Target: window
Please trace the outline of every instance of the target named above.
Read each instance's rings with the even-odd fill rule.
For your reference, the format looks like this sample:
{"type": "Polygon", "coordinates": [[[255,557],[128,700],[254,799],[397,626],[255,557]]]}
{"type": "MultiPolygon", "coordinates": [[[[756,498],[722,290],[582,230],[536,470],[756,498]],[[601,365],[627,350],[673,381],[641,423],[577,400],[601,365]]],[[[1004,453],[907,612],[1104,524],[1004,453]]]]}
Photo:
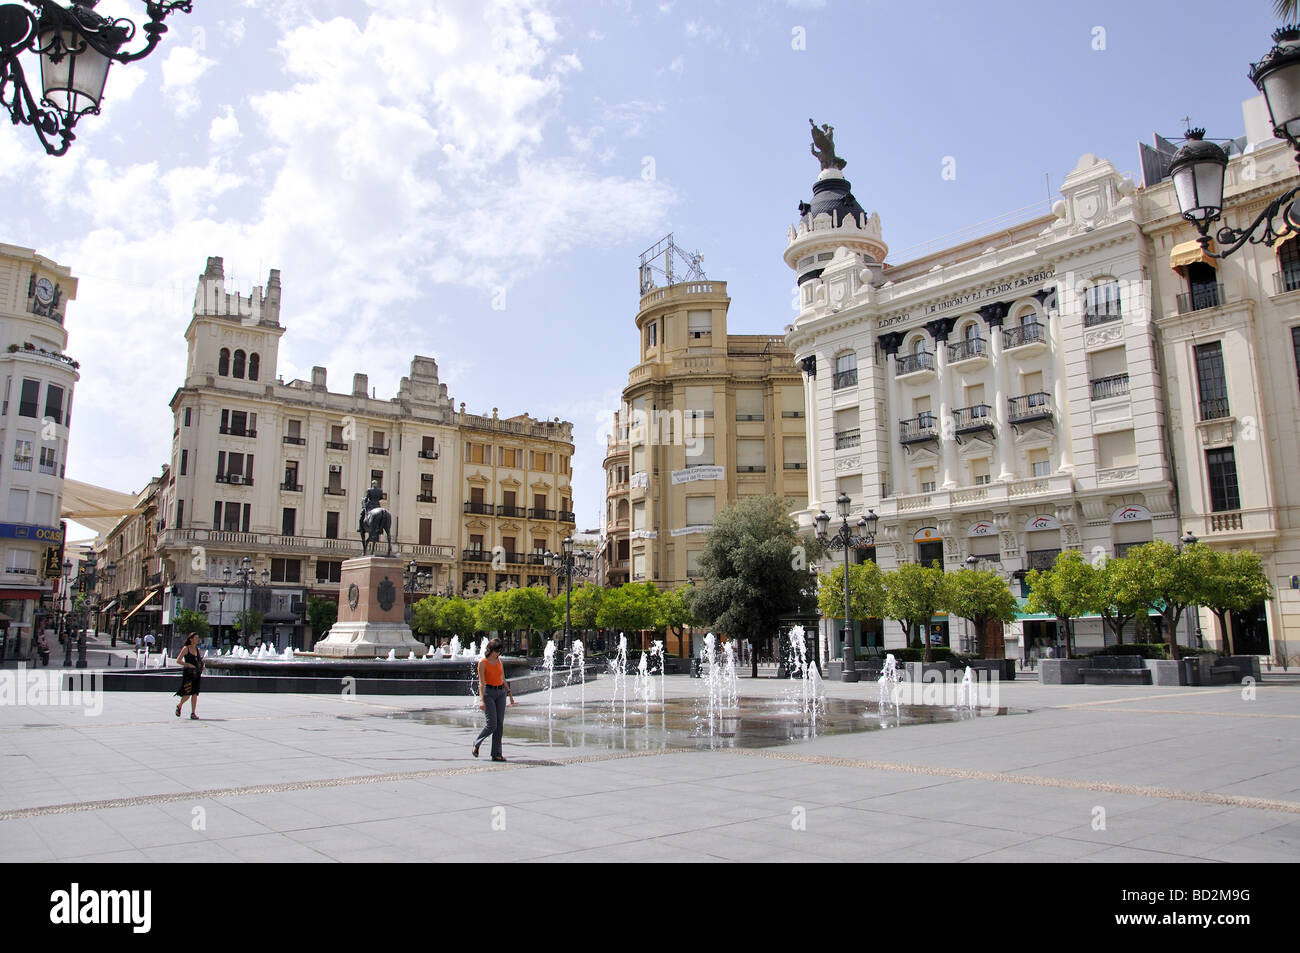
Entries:
{"type": "Polygon", "coordinates": [[[184,524],[184,500],[177,500],[176,521],[176,528],[183,528],[184,524]]]}
{"type": "Polygon", "coordinates": [[[180,475],[187,475],[188,451],[187,449],[182,449],[180,459],[180,475]]]}
{"type": "Polygon", "coordinates": [[[232,366],[232,375],[234,378],[243,379],[245,375],[246,354],[241,348],[234,351],[232,366]]]}
{"type": "Polygon", "coordinates": [[[646,504],[643,502],[635,502],[632,507],[632,530],[637,531],[646,529],[646,504]]]}
{"type": "Polygon", "coordinates": [[[342,562],[334,560],[317,560],[316,567],[316,582],[330,582],[337,583],[341,581],[341,570],[342,562]]]}
{"type": "Polygon", "coordinates": [[[283,487],[285,489],[294,489],[298,487],[298,461],[294,460],[290,460],[285,462],[285,469],[283,487]]]}
{"type": "Polygon", "coordinates": [[[40,472],[49,475],[55,475],[57,470],[57,461],[56,448],[50,447],[42,446],[40,453],[40,472]]]}
{"type": "Polygon", "coordinates": [[[990,462],[988,458],[970,460],[970,468],[973,484],[977,486],[986,485],[990,484],[990,462]]]}
{"type": "Polygon", "coordinates": [[[1213,512],[1232,511],[1241,509],[1234,448],[1228,447],[1206,451],[1211,503],[1211,508],[1213,512]]]}
{"type": "Polygon", "coordinates": [[[805,414],[803,389],[799,387],[785,387],[780,389],[781,417],[786,418],[803,418],[805,414]]]}
{"type": "Polygon", "coordinates": [[[375,450],[386,450],[388,446],[387,441],[387,436],[386,432],[380,431],[372,431],[370,447],[375,450]]]}
{"type": "Polygon", "coordinates": [[[1277,292],[1292,291],[1300,289],[1300,244],[1293,240],[1289,240],[1282,243],[1278,248],[1277,254],[1280,270],[1277,279],[1277,292]]]}
{"type": "Polygon", "coordinates": [[[765,419],[764,406],[764,395],[762,390],[758,388],[741,388],[736,390],[736,420],[741,421],[761,421],[765,419]]]}
{"type": "Polygon", "coordinates": [[[296,528],[296,508],[284,508],[282,512],[282,526],[281,535],[286,536],[294,536],[296,528]]]}
{"type": "Polygon", "coordinates": [[[465,458],[467,463],[474,463],[487,465],[491,463],[490,446],[471,442],[467,442],[465,458]]]}
{"type": "Polygon", "coordinates": [[[325,535],[326,539],[339,539],[339,513],[335,511],[326,512],[325,535]]]}
{"type": "Polygon", "coordinates": [[[371,482],[376,483],[378,487],[382,490],[384,485],[384,471],[380,470],[370,470],[370,478],[371,482]]]}
{"type": "Polygon", "coordinates": [[[713,465],[715,461],[714,448],[714,437],[698,437],[686,440],[686,463],[688,467],[708,465],[713,465]]]}
{"type": "Polygon", "coordinates": [[[256,353],[250,354],[248,365],[248,380],[255,381],[259,380],[260,364],[260,356],[256,353]]]}
{"type": "Polygon", "coordinates": [[[651,322],[647,327],[647,348],[653,348],[657,347],[658,340],[657,329],[657,322],[651,322]]]}
{"type": "Polygon", "coordinates": [[[1097,465],[1099,469],[1107,469],[1136,466],[1138,462],[1135,446],[1135,436],[1132,430],[1102,433],[1097,436],[1097,465]]]}
{"type": "Polygon", "coordinates": [[[857,384],[857,356],[855,352],[847,352],[836,356],[835,361],[835,372],[833,382],[833,389],[840,389],[857,384]]]}
{"type": "Polygon", "coordinates": [[[219,352],[218,369],[219,376],[228,376],[230,368],[230,351],[226,348],[221,348],[219,352]]]}
{"type": "Polygon", "coordinates": [[[432,533],[432,518],[421,518],[419,521],[419,545],[423,546],[427,546],[431,545],[432,533]]]}
{"type": "Polygon", "coordinates": [[[6,380],[3,400],[3,404],[0,408],[0,415],[7,415],[12,379],[11,377],[7,377],[6,380]]]}
{"type": "Polygon", "coordinates": [[[1219,287],[1215,268],[1203,262],[1195,262],[1187,266],[1185,273],[1188,285],[1188,293],[1179,296],[1179,312],[1183,313],[1210,308],[1218,307],[1220,303],[1219,287]]]}
{"type": "Polygon", "coordinates": [[[64,392],[62,387],[52,384],[48,384],[46,392],[45,417],[51,419],[56,423],[61,423],[63,418],[63,398],[64,392]]]}
{"type": "Polygon", "coordinates": [[[1032,477],[1047,477],[1051,475],[1051,466],[1048,449],[1036,449],[1029,451],[1028,461],[1032,477]]]}
{"type": "Polygon", "coordinates": [[[688,314],[688,343],[696,342],[711,336],[712,326],[712,312],[708,310],[690,310],[688,314]]]}
{"type": "Polygon", "coordinates": [[[1198,383],[1200,420],[1209,420],[1230,416],[1221,341],[1195,346],[1194,351],[1198,383]]]}
{"type": "Polygon", "coordinates": [[[32,469],[32,460],[34,449],[33,441],[25,439],[16,439],[15,444],[13,463],[13,469],[29,471],[32,469]]]}
{"type": "Polygon", "coordinates": [[[530,469],[545,472],[551,472],[552,466],[552,454],[536,451],[532,451],[530,469]]]}
{"type": "Polygon", "coordinates": [[[24,489],[11,489],[8,498],[7,521],[17,523],[26,523],[29,492],[24,489]]]}
{"type": "Polygon", "coordinates": [[[184,410],[183,426],[187,427],[191,426],[191,408],[187,406],[184,410]]]}
{"type": "Polygon", "coordinates": [[[287,436],[295,443],[301,442],[302,438],[301,429],[302,420],[290,419],[287,423],[287,436]]]}
{"type": "Polygon", "coordinates": [[[19,415],[32,418],[37,418],[38,402],[40,384],[37,380],[24,379],[21,388],[19,415]]]}
{"type": "Polygon", "coordinates": [[[834,426],[835,450],[860,446],[859,408],[854,407],[840,409],[835,411],[834,426]]]}
{"type": "Polygon", "coordinates": [[[737,444],[737,467],[740,472],[751,473],[760,473],[766,471],[765,460],[766,441],[762,439],[738,439],[737,444]]]}
{"type": "Polygon", "coordinates": [[[918,470],[918,477],[919,491],[922,493],[930,493],[934,492],[936,488],[935,469],[932,467],[923,467],[918,470]]]}
{"type": "Polygon", "coordinates": [[[271,558],[271,581],[282,583],[301,583],[301,559],[271,558]]]}
{"type": "Polygon", "coordinates": [[[1084,325],[1090,326],[1115,320],[1121,318],[1120,297],[1120,284],[1114,280],[1106,280],[1088,287],[1085,291],[1085,306],[1084,325]]]}
{"type": "Polygon", "coordinates": [[[807,469],[805,437],[784,437],[782,443],[784,469],[807,469]]]}
{"type": "Polygon", "coordinates": [[[713,387],[705,385],[689,385],[684,388],[685,414],[686,419],[699,418],[708,418],[713,416],[713,387]]]}
{"type": "Polygon", "coordinates": [[[470,537],[470,551],[482,553],[484,543],[484,538],[482,534],[472,534],[470,537]]]}
{"type": "MultiPolygon", "coordinates": [[[[522,451],[518,449],[508,448],[503,448],[500,449],[501,466],[509,468],[522,468],[522,451]]],[[[432,443],[431,438],[425,438],[432,443]]]]}
{"type": "Polygon", "coordinates": [[[1298,382],[1300,379],[1300,326],[1291,328],[1291,334],[1293,350],[1293,357],[1296,365],[1298,382]]]}
{"type": "Polygon", "coordinates": [[[686,497],[686,522],[688,526],[703,526],[712,525],[716,509],[716,501],[713,495],[706,496],[686,497]]]}

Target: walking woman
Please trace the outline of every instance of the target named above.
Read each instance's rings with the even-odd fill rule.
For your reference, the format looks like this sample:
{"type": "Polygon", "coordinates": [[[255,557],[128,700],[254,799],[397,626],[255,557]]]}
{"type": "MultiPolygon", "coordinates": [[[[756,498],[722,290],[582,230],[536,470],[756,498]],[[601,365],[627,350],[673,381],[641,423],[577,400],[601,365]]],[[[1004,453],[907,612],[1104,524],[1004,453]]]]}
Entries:
{"type": "Polygon", "coordinates": [[[176,661],[183,666],[181,689],[175,694],[181,698],[175,709],[175,716],[180,717],[182,707],[186,698],[191,700],[191,720],[200,720],[195,711],[198,696],[200,692],[200,681],[204,660],[199,646],[197,633],[189,633],[176,661]]]}
{"type": "Polygon", "coordinates": [[[481,743],[490,735],[492,739],[492,761],[505,762],[502,752],[502,743],[504,716],[508,698],[510,706],[514,704],[513,695],[505,678],[501,655],[503,642],[498,636],[489,642],[484,657],[478,661],[478,681],[480,688],[479,708],[486,713],[486,725],[476,739],[472,749],[473,757],[478,757],[481,743]]]}

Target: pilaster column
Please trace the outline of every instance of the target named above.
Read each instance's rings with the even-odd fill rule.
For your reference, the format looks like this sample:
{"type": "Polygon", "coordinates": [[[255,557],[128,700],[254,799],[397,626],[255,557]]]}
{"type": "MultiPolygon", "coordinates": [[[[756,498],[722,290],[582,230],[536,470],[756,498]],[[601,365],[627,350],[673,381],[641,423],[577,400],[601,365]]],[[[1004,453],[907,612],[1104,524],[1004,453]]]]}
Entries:
{"type": "Polygon", "coordinates": [[[807,489],[808,505],[811,512],[820,509],[820,422],[816,417],[817,357],[813,354],[800,359],[804,377],[805,428],[806,444],[805,456],[807,469],[807,489]]]}
{"type": "Polygon", "coordinates": [[[902,340],[902,333],[881,334],[879,342],[885,357],[886,391],[886,407],[885,414],[887,438],[886,443],[889,456],[889,494],[894,497],[899,494],[904,483],[904,473],[902,457],[902,448],[899,442],[899,423],[901,411],[899,404],[899,386],[897,382],[896,355],[902,340]]]}
{"type": "Polygon", "coordinates": [[[1010,359],[1004,355],[1003,340],[1003,321],[1005,313],[1005,305],[1000,307],[991,306],[980,311],[986,322],[994,370],[994,391],[992,403],[996,428],[997,457],[999,471],[996,478],[999,482],[1012,482],[1015,478],[1013,452],[1012,431],[1009,425],[1008,400],[1010,396],[1010,359]]]}
{"type": "Polygon", "coordinates": [[[953,477],[955,458],[955,434],[953,412],[952,375],[947,372],[948,358],[947,340],[955,323],[955,317],[929,322],[926,326],[931,336],[935,351],[935,364],[939,385],[939,408],[938,421],[942,478],[940,484],[940,489],[949,490],[957,485],[953,477]]]}

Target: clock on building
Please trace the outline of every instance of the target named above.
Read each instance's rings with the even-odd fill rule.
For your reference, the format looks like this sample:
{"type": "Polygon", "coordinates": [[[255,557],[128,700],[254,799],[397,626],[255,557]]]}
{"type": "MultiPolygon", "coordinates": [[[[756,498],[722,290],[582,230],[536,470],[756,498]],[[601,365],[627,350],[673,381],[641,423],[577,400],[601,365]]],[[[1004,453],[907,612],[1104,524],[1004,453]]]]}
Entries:
{"type": "Polygon", "coordinates": [[[52,282],[47,278],[42,277],[37,280],[34,287],[34,297],[43,304],[48,305],[54,300],[55,288],[52,282]]]}

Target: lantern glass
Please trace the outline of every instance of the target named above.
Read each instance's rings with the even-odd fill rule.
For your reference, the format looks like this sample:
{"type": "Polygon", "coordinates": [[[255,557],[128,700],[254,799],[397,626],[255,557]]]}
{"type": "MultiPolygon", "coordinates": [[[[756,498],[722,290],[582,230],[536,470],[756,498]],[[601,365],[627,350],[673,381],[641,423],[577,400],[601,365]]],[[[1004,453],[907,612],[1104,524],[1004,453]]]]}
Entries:
{"type": "Polygon", "coordinates": [[[838,515],[842,518],[847,519],[850,511],[851,502],[850,498],[847,494],[841,493],[838,497],[836,502],[838,515]]]}
{"type": "Polygon", "coordinates": [[[1264,95],[1275,132],[1278,137],[1294,141],[1300,137],[1300,61],[1284,64],[1258,77],[1257,86],[1264,95]]]}
{"type": "Polygon", "coordinates": [[[817,537],[824,539],[827,535],[830,518],[826,511],[822,510],[819,515],[815,518],[816,528],[817,537]]]}
{"type": "Polygon", "coordinates": [[[48,52],[41,57],[42,79],[44,98],[62,112],[75,118],[87,112],[97,111],[100,105],[111,60],[95,49],[75,31],[65,29],[58,31],[48,29],[39,35],[40,47],[45,48],[56,42],[56,31],[59,41],[54,53],[62,54],[56,61],[48,52]]]}

